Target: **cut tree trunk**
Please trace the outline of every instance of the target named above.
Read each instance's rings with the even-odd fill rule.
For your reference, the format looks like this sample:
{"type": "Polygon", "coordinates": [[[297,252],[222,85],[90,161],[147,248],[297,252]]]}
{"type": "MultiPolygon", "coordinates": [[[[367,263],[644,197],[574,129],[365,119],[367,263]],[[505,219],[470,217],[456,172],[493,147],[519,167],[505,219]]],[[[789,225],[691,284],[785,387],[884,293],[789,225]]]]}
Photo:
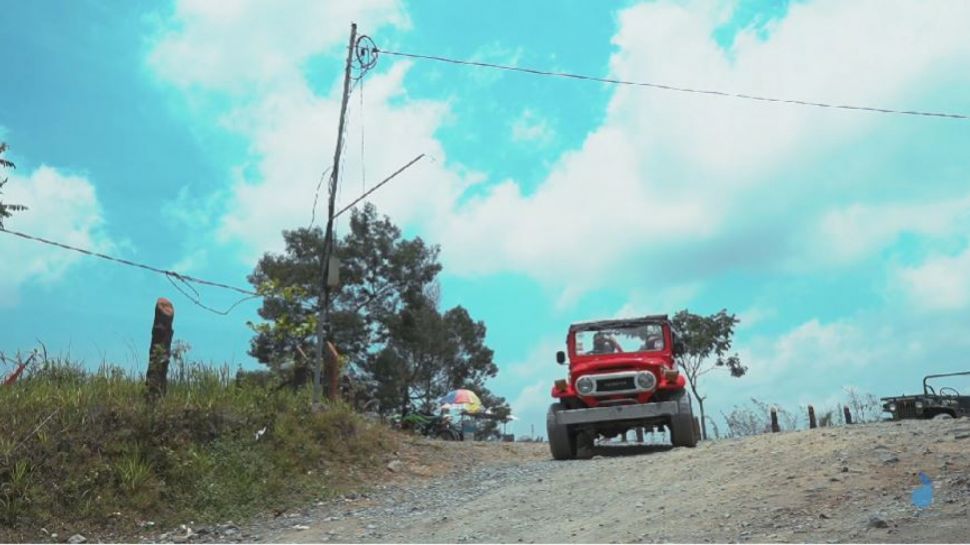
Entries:
{"type": "Polygon", "coordinates": [[[150,400],[154,400],[165,395],[167,388],[167,374],[170,360],[173,335],[174,308],[171,302],[165,298],[159,298],[156,303],[149,356],[149,362],[146,377],[147,395],[150,400]]]}

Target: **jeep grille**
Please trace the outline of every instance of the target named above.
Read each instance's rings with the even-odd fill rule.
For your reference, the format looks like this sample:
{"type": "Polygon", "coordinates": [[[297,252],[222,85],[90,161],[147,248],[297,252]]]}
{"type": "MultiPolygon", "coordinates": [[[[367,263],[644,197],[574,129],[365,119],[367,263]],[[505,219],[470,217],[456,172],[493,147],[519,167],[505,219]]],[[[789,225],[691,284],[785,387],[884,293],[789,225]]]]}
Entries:
{"type": "Polygon", "coordinates": [[[595,392],[606,392],[627,391],[636,389],[635,381],[634,377],[631,376],[627,377],[623,377],[600,379],[596,381],[595,392]]]}

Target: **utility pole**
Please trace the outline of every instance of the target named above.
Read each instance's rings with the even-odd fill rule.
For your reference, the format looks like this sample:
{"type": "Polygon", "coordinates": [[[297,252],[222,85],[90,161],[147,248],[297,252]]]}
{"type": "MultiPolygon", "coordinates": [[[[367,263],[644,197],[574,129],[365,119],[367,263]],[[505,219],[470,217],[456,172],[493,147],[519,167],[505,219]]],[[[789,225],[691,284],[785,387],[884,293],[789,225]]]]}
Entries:
{"type": "MultiPolygon", "coordinates": [[[[316,364],[314,372],[314,382],[313,401],[314,407],[318,406],[321,394],[321,371],[324,367],[325,346],[330,328],[330,313],[329,308],[331,287],[330,270],[333,252],[333,229],[336,191],[339,178],[340,157],[342,149],[346,112],[349,98],[352,63],[357,34],[356,24],[352,22],[343,85],[343,92],[334,157],[329,187],[329,198],[328,211],[321,268],[322,272],[320,304],[317,327],[316,364]]],[[[338,397],[337,361],[333,361],[325,367],[328,387],[327,397],[332,400],[338,397]]]]}

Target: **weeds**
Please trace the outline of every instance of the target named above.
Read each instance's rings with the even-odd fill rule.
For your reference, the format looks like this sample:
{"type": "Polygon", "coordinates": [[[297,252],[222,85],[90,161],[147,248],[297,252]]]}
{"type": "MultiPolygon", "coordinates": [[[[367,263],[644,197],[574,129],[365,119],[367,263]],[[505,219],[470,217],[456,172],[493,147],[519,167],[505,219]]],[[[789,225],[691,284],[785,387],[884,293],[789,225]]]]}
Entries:
{"type": "Polygon", "coordinates": [[[364,421],[344,405],[336,404],[319,413],[309,412],[310,391],[275,390],[247,381],[234,381],[227,367],[214,368],[186,361],[181,353],[172,369],[167,395],[153,404],[145,400],[143,376],[106,364],[89,373],[75,362],[50,358],[30,367],[18,383],[0,391],[0,542],[36,539],[38,528],[108,530],[135,533],[137,520],[151,520],[159,525],[239,517],[263,509],[332,493],[351,482],[328,478],[351,473],[340,468],[377,469],[382,454],[395,448],[393,436],[364,421]]]}

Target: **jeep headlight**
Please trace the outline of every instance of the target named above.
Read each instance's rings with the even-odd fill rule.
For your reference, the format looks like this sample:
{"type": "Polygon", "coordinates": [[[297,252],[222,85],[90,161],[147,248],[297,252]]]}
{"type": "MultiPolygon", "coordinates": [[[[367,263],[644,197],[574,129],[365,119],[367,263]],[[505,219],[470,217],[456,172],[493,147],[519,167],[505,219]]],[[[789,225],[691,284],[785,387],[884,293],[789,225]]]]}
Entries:
{"type": "Polygon", "coordinates": [[[640,389],[647,390],[652,390],[656,385],[656,377],[650,372],[641,372],[636,375],[636,384],[640,389]]]}
{"type": "Polygon", "coordinates": [[[583,395],[589,394],[594,390],[595,386],[593,379],[588,376],[580,377],[576,382],[576,388],[579,393],[583,395]]]}
{"type": "Polygon", "coordinates": [[[891,403],[887,405],[888,411],[893,412],[895,412],[897,408],[897,407],[895,403],[891,403]]]}
{"type": "Polygon", "coordinates": [[[914,404],[915,408],[918,409],[922,409],[923,407],[923,402],[921,401],[916,401],[914,404]]]}

